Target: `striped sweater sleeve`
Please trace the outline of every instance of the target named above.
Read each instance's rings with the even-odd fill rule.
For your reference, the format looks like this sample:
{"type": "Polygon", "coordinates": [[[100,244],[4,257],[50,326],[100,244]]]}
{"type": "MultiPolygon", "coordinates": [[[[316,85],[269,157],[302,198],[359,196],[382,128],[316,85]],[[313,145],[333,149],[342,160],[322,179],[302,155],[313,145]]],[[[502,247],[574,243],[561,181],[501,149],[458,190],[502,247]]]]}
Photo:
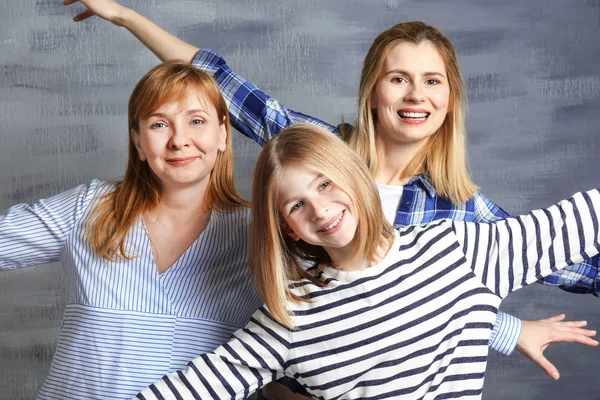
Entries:
{"type": "Polygon", "coordinates": [[[93,181],[89,186],[81,185],[71,190],[49,198],[37,201],[32,207],[26,204],[19,204],[9,208],[5,214],[0,216],[0,270],[6,270],[58,261],[63,244],[81,216],[87,204],[97,185],[98,181],[93,181]]]}
{"type": "Polygon", "coordinates": [[[600,250],[598,230],[598,224],[600,209],[600,195],[597,190],[580,193],[549,208],[533,211],[527,215],[503,220],[488,224],[451,221],[468,263],[473,271],[490,290],[502,297],[555,271],[580,262],[597,254],[600,250]]]}
{"type": "Polygon", "coordinates": [[[214,353],[204,354],[191,361],[184,370],[171,373],[143,390],[137,395],[136,399],[243,399],[259,388],[274,380],[283,378],[290,345],[291,332],[277,323],[263,305],[252,317],[246,327],[237,331],[229,342],[217,348],[214,353]]]}

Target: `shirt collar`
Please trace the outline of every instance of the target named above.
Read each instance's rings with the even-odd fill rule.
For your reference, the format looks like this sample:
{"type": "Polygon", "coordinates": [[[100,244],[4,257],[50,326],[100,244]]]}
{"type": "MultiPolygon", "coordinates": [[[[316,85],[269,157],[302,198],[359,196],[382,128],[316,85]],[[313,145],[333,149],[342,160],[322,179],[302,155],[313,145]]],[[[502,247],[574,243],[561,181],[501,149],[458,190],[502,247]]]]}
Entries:
{"type": "Polygon", "coordinates": [[[407,182],[405,186],[418,185],[422,186],[426,191],[429,196],[433,198],[437,196],[437,194],[431,183],[429,182],[425,176],[421,174],[416,176],[412,178],[407,182]]]}

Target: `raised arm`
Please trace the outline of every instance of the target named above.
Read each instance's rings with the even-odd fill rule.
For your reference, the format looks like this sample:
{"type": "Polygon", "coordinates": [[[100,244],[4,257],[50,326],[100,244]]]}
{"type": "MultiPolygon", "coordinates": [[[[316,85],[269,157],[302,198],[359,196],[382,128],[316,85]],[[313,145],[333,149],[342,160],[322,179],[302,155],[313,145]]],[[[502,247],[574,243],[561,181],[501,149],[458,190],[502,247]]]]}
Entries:
{"type": "Polygon", "coordinates": [[[272,381],[282,377],[290,346],[290,332],[275,322],[265,308],[261,307],[253,316],[246,327],[237,331],[229,342],[216,349],[214,353],[204,354],[191,361],[183,371],[177,371],[167,375],[138,394],[137,399],[173,399],[204,398],[219,399],[223,398],[238,399],[246,398],[250,393],[272,381]]]}
{"type": "Polygon", "coordinates": [[[75,22],[82,21],[94,15],[111,22],[116,25],[125,27],[162,61],[177,59],[190,62],[199,49],[165,31],[157,25],[135,11],[121,5],[113,0],[64,0],[64,5],[70,5],[76,3],[82,3],[87,9],[73,18],[75,22]]]}
{"type": "Polygon", "coordinates": [[[119,26],[125,27],[161,60],[178,59],[193,63],[196,67],[212,75],[216,80],[223,95],[227,102],[232,126],[262,146],[271,138],[287,127],[296,123],[307,123],[318,126],[338,134],[336,127],[318,119],[287,108],[240,75],[232,71],[223,58],[209,49],[201,50],[175,37],[135,11],[122,6],[113,0],[64,0],[65,5],[81,2],[88,8],[73,19],[78,22],[96,15],[119,26]]]}

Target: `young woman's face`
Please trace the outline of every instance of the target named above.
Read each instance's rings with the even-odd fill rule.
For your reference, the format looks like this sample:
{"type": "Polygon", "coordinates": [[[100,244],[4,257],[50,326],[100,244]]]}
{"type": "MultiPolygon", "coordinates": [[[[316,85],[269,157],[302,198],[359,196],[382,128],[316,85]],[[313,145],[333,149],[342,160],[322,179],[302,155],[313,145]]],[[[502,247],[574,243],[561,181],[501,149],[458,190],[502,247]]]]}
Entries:
{"type": "Polygon", "coordinates": [[[164,104],[147,119],[140,120],[140,133],[131,132],[141,160],[147,162],[154,173],[160,180],[164,189],[183,187],[200,184],[207,185],[219,151],[224,151],[226,147],[226,126],[219,120],[215,107],[198,92],[192,92],[182,100],[164,104]]]}
{"type": "Polygon", "coordinates": [[[371,99],[373,108],[377,110],[376,134],[386,142],[406,144],[424,141],[439,129],[448,113],[450,92],[445,65],[437,49],[427,40],[417,45],[407,42],[401,43],[393,47],[384,63],[382,75],[376,86],[371,99]]]}
{"type": "Polygon", "coordinates": [[[310,244],[321,246],[332,256],[332,252],[344,251],[353,242],[358,222],[354,205],[348,195],[323,174],[296,164],[291,164],[284,168],[280,186],[278,203],[280,212],[287,226],[286,233],[294,240],[301,239],[310,244]]]}

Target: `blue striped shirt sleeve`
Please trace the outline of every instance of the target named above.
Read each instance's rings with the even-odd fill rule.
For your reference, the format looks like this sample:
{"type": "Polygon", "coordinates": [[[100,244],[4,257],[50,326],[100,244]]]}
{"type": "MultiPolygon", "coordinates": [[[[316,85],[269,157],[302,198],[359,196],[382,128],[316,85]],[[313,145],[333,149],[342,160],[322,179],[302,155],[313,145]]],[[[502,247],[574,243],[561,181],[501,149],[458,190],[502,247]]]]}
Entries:
{"type": "Polygon", "coordinates": [[[336,127],[318,119],[286,108],[276,100],[259,89],[254,84],[238,74],[232,71],[223,58],[210,49],[201,49],[195,56],[192,62],[194,66],[212,75],[215,79],[227,103],[232,126],[262,146],[271,138],[279,133],[285,128],[297,123],[306,123],[318,126],[332,132],[337,133],[336,127]]]}
{"type": "Polygon", "coordinates": [[[214,353],[203,354],[190,362],[184,370],[171,373],[143,390],[137,395],[137,399],[220,399],[224,398],[237,399],[244,399],[251,393],[270,382],[283,377],[290,346],[291,335],[289,330],[275,322],[264,306],[253,315],[246,327],[237,331],[229,342],[216,349],[214,353]]]}
{"type": "Polygon", "coordinates": [[[5,214],[0,216],[0,270],[5,270],[58,261],[63,244],[73,229],[77,221],[81,216],[97,184],[94,180],[90,186],[81,185],[76,188],[49,198],[37,201],[32,207],[26,204],[19,204],[9,208],[5,214]]]}
{"type": "Polygon", "coordinates": [[[474,272],[489,289],[502,298],[510,293],[555,271],[580,262],[597,254],[600,248],[598,233],[598,224],[600,208],[600,195],[597,190],[580,193],[549,208],[533,211],[527,215],[503,220],[490,224],[452,221],[459,241],[474,272]]]}
{"type": "Polygon", "coordinates": [[[499,311],[496,317],[496,321],[493,328],[489,343],[489,347],[503,354],[508,355],[512,354],[516,346],[522,331],[522,321],[519,319],[509,314],[499,311]]]}

